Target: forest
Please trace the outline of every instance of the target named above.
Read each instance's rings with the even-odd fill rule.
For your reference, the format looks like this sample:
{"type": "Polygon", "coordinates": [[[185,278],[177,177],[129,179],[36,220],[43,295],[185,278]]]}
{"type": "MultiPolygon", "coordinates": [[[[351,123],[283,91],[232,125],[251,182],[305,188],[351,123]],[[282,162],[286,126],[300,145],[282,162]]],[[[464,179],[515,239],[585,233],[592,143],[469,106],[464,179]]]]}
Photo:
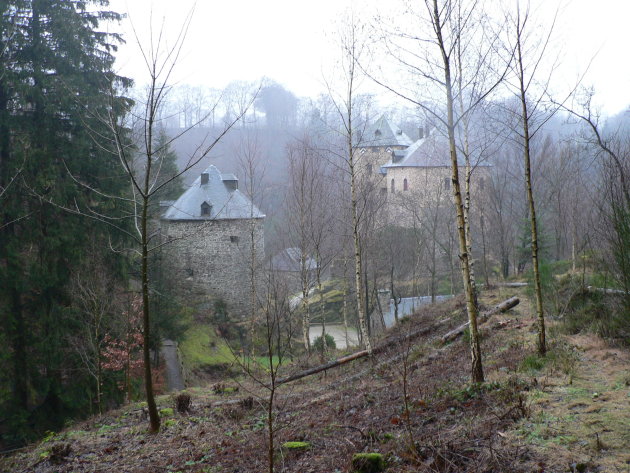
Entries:
{"type": "MultiPolygon", "coordinates": [[[[521,471],[624,471],[630,458],[628,417],[630,324],[630,120],[626,111],[607,117],[597,107],[597,91],[582,81],[555,77],[550,38],[556,21],[544,23],[528,5],[496,6],[476,0],[422,0],[403,6],[405,22],[387,17],[361,18],[349,12],[336,31],[337,61],[318,97],[301,97],[273,79],[235,80],[222,90],[174,81],[192,12],[174,43],[139,44],[146,67],[142,79],[120,76],[115,65],[118,47],[135,39],[113,32],[124,15],[110,10],[108,0],[18,0],[3,2],[0,30],[0,471],[325,471],[390,472],[521,471]],[[247,203],[239,236],[228,236],[238,254],[217,275],[239,265],[238,293],[245,311],[208,289],[190,289],[202,272],[194,253],[177,256],[187,270],[173,264],[173,248],[185,248],[220,219],[211,218],[190,235],[171,237],[164,222],[165,211],[202,180],[214,165],[247,203]],[[176,368],[170,367],[166,346],[176,346],[176,368]],[[367,82],[387,95],[387,101],[364,87],[367,82]],[[174,389],[173,368],[184,385],[174,389]]],[[[207,260],[221,252],[208,244],[207,260]]]]}

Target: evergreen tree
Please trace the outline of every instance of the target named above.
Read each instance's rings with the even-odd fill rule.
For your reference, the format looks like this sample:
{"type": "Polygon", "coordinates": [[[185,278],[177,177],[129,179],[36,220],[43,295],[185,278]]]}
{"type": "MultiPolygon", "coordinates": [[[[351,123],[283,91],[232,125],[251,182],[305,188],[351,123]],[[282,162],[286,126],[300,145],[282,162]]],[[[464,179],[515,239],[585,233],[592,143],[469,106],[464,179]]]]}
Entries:
{"type": "MultiPolygon", "coordinates": [[[[164,130],[160,128],[154,147],[155,150],[154,159],[151,170],[153,186],[157,188],[170,180],[164,187],[160,189],[152,198],[153,207],[159,206],[159,202],[164,201],[175,200],[184,192],[183,180],[181,175],[178,176],[179,171],[177,165],[177,156],[170,146],[170,139],[164,130]],[[173,179],[173,175],[178,177],[173,179]]],[[[152,214],[155,216],[159,209],[152,208],[152,214]]]]}
{"type": "MultiPolygon", "coordinates": [[[[99,22],[121,19],[115,12],[90,10],[92,4],[107,8],[108,1],[36,0],[16,0],[1,2],[0,39],[0,164],[0,324],[4,329],[0,355],[0,423],[6,427],[0,434],[5,442],[13,444],[28,440],[36,429],[54,429],[61,425],[66,417],[87,410],[82,380],[69,374],[77,365],[65,342],[68,332],[77,329],[62,310],[73,302],[68,289],[70,276],[88,249],[89,234],[106,243],[119,235],[106,236],[106,226],[63,211],[59,207],[75,208],[78,204],[87,203],[98,212],[116,213],[116,202],[88,192],[87,187],[96,185],[111,195],[120,195],[125,183],[118,174],[115,160],[96,145],[92,135],[104,132],[100,115],[121,113],[130,103],[121,97],[112,97],[110,85],[113,81],[121,89],[129,85],[129,80],[115,76],[112,69],[118,36],[98,31],[99,22]]],[[[105,243],[101,251],[109,251],[105,243]]]]}

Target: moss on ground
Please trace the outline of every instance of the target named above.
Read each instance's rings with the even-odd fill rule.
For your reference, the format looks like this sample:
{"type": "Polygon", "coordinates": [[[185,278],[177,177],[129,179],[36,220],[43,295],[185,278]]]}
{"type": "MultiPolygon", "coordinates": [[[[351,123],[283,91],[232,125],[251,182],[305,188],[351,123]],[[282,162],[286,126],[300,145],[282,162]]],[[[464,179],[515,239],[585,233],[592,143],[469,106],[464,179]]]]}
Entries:
{"type": "Polygon", "coordinates": [[[382,454],[378,453],[356,453],[352,459],[352,470],[357,473],[377,473],[382,472],[385,468],[385,461],[382,454]]]}
{"type": "MultiPolygon", "coordinates": [[[[187,330],[183,339],[179,346],[182,357],[182,361],[186,370],[190,372],[210,367],[225,368],[233,365],[237,370],[238,364],[235,358],[235,352],[229,347],[227,342],[215,333],[215,329],[210,325],[204,324],[202,325],[194,325],[187,330]]],[[[240,362],[246,365],[254,363],[263,369],[268,370],[270,366],[270,361],[268,356],[258,356],[257,357],[241,359],[240,362]]],[[[275,355],[272,360],[275,367],[279,362],[279,358],[275,355]]]]}
{"type": "Polygon", "coordinates": [[[286,442],[282,444],[282,448],[287,450],[291,450],[295,451],[300,450],[305,450],[309,448],[310,448],[310,443],[301,441],[289,441],[291,442],[286,442]]]}
{"type": "Polygon", "coordinates": [[[210,365],[220,365],[231,364],[234,359],[231,351],[226,342],[219,337],[212,326],[208,325],[194,325],[187,330],[182,341],[179,346],[185,368],[191,371],[210,365]]]}

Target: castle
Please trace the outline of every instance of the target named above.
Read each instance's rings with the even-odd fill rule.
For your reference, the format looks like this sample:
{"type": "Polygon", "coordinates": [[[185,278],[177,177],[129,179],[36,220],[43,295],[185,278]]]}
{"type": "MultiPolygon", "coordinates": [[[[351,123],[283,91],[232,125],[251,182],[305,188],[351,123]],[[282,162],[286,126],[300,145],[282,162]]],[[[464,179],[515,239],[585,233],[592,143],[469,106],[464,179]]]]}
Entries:
{"type": "MultiPolygon", "coordinates": [[[[364,184],[369,186],[378,194],[381,223],[411,228],[418,223],[419,217],[418,212],[429,206],[438,206],[449,202],[452,197],[451,183],[452,173],[448,140],[434,128],[418,128],[418,140],[413,141],[399,128],[392,126],[384,115],[363,132],[357,147],[360,156],[358,167],[364,184]]],[[[471,184],[471,192],[475,193],[484,189],[488,166],[481,163],[474,163],[475,170],[471,184]]],[[[463,168],[464,162],[460,161],[459,165],[463,168]]],[[[463,174],[459,175],[463,183],[463,174]]]]}
{"type": "Polygon", "coordinates": [[[161,230],[163,241],[167,243],[164,249],[164,257],[175,292],[194,304],[213,299],[221,299],[227,303],[228,312],[243,319],[251,310],[250,295],[252,284],[258,286],[258,274],[264,258],[264,215],[238,188],[238,179],[232,174],[221,174],[217,167],[210,165],[178,199],[170,204],[161,219],[161,230]]]}

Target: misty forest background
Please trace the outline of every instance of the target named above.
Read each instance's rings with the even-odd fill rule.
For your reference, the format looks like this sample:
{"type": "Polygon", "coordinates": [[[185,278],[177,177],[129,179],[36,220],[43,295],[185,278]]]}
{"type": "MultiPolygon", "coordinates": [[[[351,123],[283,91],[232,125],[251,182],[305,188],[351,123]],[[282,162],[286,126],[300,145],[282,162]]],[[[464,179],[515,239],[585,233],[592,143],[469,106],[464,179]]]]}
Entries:
{"type": "MultiPolygon", "coordinates": [[[[0,400],[0,446],[13,449],[69,421],[121,404],[128,398],[142,398],[141,307],[137,288],[141,263],[130,236],[137,221],[129,178],[114,150],[111,123],[124,124],[126,144],[134,144],[134,117],[142,116],[144,87],[116,74],[113,61],[121,38],[102,26],[120,19],[119,13],[86,9],[85,3],[66,0],[5,1],[0,22],[0,400]]],[[[309,203],[333,236],[317,252],[330,262],[352,253],[348,223],[349,202],[348,175],[343,166],[343,118],[331,93],[315,97],[298,97],[281,85],[267,79],[254,83],[235,81],[222,90],[180,84],[163,90],[167,95],[155,118],[159,132],[154,138],[162,173],[169,176],[189,165],[201,142],[214,139],[237,119],[207,157],[164,187],[152,201],[150,217],[159,217],[158,201],[176,198],[210,163],[239,177],[240,187],[265,214],[265,251],[267,260],[286,247],[304,246],[296,220],[296,155],[319,160],[317,188],[309,203]]],[[[592,120],[590,124],[552,102],[536,102],[539,129],[532,141],[532,176],[537,205],[544,286],[549,287],[558,268],[589,276],[584,284],[630,290],[630,207],[623,194],[630,171],[630,120],[625,112],[602,121],[590,107],[591,91],[578,89],[572,100],[572,109],[592,120]]],[[[531,248],[521,140],[513,121],[520,104],[506,89],[482,101],[472,114],[469,131],[477,150],[476,162],[490,165],[482,216],[473,206],[472,227],[478,284],[526,276],[531,267],[531,248]]],[[[452,207],[442,205],[433,215],[433,232],[418,211],[418,228],[400,229],[394,220],[380,226],[367,218],[360,229],[366,302],[374,307],[376,289],[395,287],[399,296],[459,293],[462,289],[452,207]],[[437,248],[440,265],[431,262],[431,248],[437,248]]],[[[152,256],[150,283],[154,291],[151,348],[158,348],[161,338],[180,339],[192,320],[191,307],[171,294],[156,251],[152,256]]],[[[368,93],[355,97],[357,136],[383,114],[415,141],[420,127],[445,132],[426,108],[442,106],[427,99],[422,108],[401,103],[385,106],[368,93]]],[[[605,325],[606,335],[629,339],[627,311],[621,308],[605,325]]],[[[353,274],[348,271],[349,289],[353,291],[353,274]]]]}

